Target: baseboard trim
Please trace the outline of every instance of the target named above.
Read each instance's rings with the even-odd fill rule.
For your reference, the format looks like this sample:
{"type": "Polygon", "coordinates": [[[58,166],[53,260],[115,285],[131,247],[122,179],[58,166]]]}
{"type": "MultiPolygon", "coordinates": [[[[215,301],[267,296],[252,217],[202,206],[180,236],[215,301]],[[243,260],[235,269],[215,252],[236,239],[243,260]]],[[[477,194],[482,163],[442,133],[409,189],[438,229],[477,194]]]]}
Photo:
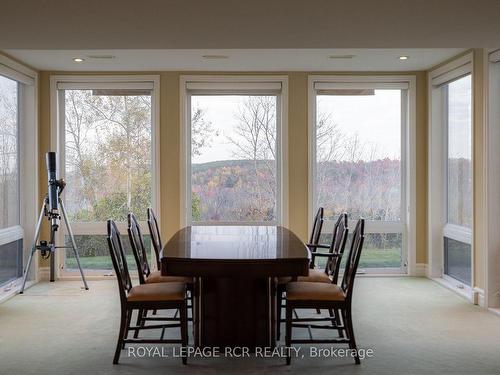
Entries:
{"type": "Polygon", "coordinates": [[[484,308],[485,306],[485,293],[483,289],[482,288],[474,287],[472,291],[472,302],[477,305],[484,308]]]}
{"type": "Polygon", "coordinates": [[[428,274],[428,265],[425,263],[417,263],[415,269],[415,276],[418,277],[429,277],[428,274]]]}
{"type": "Polygon", "coordinates": [[[50,278],[50,267],[46,266],[44,267],[40,267],[38,271],[39,280],[42,281],[48,281],[50,278]]]}

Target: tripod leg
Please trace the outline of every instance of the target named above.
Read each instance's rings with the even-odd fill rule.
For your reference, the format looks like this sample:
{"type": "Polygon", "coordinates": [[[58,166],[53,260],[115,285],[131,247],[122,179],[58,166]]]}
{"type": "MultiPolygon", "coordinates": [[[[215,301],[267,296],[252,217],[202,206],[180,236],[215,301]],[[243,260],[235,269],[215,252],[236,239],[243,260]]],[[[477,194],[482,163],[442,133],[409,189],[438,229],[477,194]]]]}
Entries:
{"type": "Polygon", "coordinates": [[[34,248],[32,248],[30,253],[25,271],[22,282],[22,285],[19,293],[22,294],[23,294],[25,286],[26,280],[27,280],[27,276],[29,272],[30,267],[33,256],[33,255],[36,251],[36,247],[34,248]]]}
{"type": "Polygon", "coordinates": [[[42,202],[42,205],[34,236],[31,250],[26,267],[23,277],[22,285],[20,291],[21,295],[24,291],[25,285],[33,256],[36,251],[36,243],[37,243],[40,232],[42,220],[44,216],[45,201],[45,199],[43,204],[42,202]]]}
{"type": "Polygon", "coordinates": [[[78,253],[76,244],[71,227],[68,220],[66,210],[61,198],[59,196],[59,202],[67,230],[71,240],[72,246],[79,270],[86,290],[90,289],[89,288],[86,281],[82,267],[81,267],[79,255],[78,253]]]}

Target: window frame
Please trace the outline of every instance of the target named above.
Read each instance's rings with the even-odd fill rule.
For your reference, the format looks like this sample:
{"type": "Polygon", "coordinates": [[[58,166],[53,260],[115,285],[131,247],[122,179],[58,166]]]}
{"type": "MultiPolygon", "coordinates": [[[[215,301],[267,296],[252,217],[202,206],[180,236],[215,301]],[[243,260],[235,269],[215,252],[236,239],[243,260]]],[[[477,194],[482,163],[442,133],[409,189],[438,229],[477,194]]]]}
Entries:
{"type": "MultiPolygon", "coordinates": [[[[152,179],[152,199],[151,206],[155,211],[159,223],[161,223],[160,188],[160,75],[106,75],[102,76],[88,75],[54,75],[50,77],[51,117],[51,150],[57,150],[57,165],[59,178],[64,178],[64,169],[59,168],[65,163],[65,152],[64,137],[65,133],[64,122],[65,117],[64,100],[64,91],[70,88],[59,89],[58,85],[79,87],[83,89],[98,88],[107,88],[134,89],[142,85],[152,84],[151,95],[151,157],[152,179]]],[[[106,222],[100,222],[78,223],[70,222],[74,235],[106,235],[106,222]]],[[[56,252],[56,278],[80,278],[79,270],[65,270],[66,251],[56,252]]],[[[113,270],[98,270],[86,269],[85,274],[92,279],[98,279],[115,275],[113,270]]],[[[127,222],[116,222],[121,235],[127,235],[127,222]]],[[[57,240],[62,244],[65,229],[63,224],[57,234],[57,240]]],[[[139,224],[143,229],[143,233],[147,234],[147,222],[142,220],[139,224]]],[[[155,259],[152,251],[149,259],[155,259]]],[[[155,268],[153,261],[150,267],[155,268]]]]}
{"type": "MultiPolygon", "coordinates": [[[[31,250],[31,242],[35,232],[36,221],[39,214],[38,177],[38,72],[0,53],[0,75],[17,82],[18,92],[18,107],[17,111],[18,123],[18,167],[19,173],[18,177],[19,195],[19,220],[18,225],[0,229],[0,245],[23,239],[22,264],[23,271],[25,270],[27,259],[31,250]]],[[[9,298],[18,292],[21,286],[22,276],[8,282],[9,288],[0,290],[0,301],[9,298]]],[[[38,262],[38,257],[34,257],[30,269],[30,273],[26,287],[29,287],[39,281],[40,277],[38,262]]]]}
{"type": "Polygon", "coordinates": [[[210,76],[204,75],[182,75],[179,80],[180,108],[180,227],[192,225],[199,226],[203,225],[212,226],[222,225],[245,226],[258,226],[288,225],[288,77],[271,75],[267,76],[239,75],[210,76]],[[196,95],[197,90],[190,90],[187,86],[193,86],[201,88],[205,95],[219,95],[224,94],[231,95],[269,95],[268,87],[274,84],[281,84],[281,90],[272,94],[277,96],[276,117],[277,127],[276,131],[277,147],[276,173],[277,179],[277,219],[273,221],[229,222],[225,221],[213,222],[192,222],[191,204],[191,95],[196,95]]]}
{"type": "MultiPolygon", "coordinates": [[[[428,73],[428,107],[429,125],[428,138],[429,142],[428,157],[429,182],[428,215],[428,276],[432,278],[471,301],[474,301],[474,219],[470,228],[448,222],[448,109],[448,93],[447,84],[469,75],[471,76],[471,156],[472,180],[475,175],[474,160],[474,64],[472,53],[467,53],[433,70],[428,73]],[[447,238],[467,244],[471,246],[471,278],[469,286],[454,278],[445,274],[444,238],[447,238]]],[[[474,199],[475,189],[472,181],[471,192],[471,214],[474,215],[474,199]]]]}
{"type": "MultiPolygon", "coordinates": [[[[314,86],[318,83],[327,83],[338,88],[396,88],[402,85],[406,85],[406,106],[402,102],[401,153],[401,222],[391,222],[367,221],[366,233],[402,233],[402,262],[401,267],[389,268],[367,268],[362,270],[366,273],[375,274],[406,274],[412,276],[417,275],[416,252],[416,116],[416,77],[412,75],[365,76],[361,75],[310,75],[308,79],[309,107],[308,136],[309,146],[308,207],[309,231],[312,227],[314,211],[314,184],[316,172],[316,116],[317,90],[314,86]]],[[[327,232],[333,228],[333,222],[325,220],[324,231],[327,232]]],[[[351,220],[348,226],[352,227],[356,224],[351,220]]]]}
{"type": "Polygon", "coordinates": [[[478,299],[481,305],[500,315],[500,275],[498,271],[498,261],[500,253],[500,231],[498,231],[498,219],[500,215],[500,200],[498,194],[500,187],[500,178],[496,168],[497,162],[500,158],[500,149],[497,144],[500,134],[500,49],[494,48],[484,51],[485,72],[484,87],[486,111],[487,118],[484,138],[484,156],[486,176],[485,199],[484,204],[487,209],[482,218],[486,224],[486,235],[485,244],[486,248],[485,259],[485,287],[482,300],[478,299]]]}

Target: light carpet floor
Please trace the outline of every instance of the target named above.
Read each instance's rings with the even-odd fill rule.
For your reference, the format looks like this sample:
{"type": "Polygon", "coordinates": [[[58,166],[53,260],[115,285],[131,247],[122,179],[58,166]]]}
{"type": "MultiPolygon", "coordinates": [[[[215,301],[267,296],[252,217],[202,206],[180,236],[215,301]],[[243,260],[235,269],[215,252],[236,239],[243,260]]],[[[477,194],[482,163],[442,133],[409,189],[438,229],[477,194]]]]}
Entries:
{"type": "MultiPolygon", "coordinates": [[[[285,366],[283,358],[190,358],[187,366],[183,366],[179,358],[130,358],[123,352],[119,365],[112,365],[120,314],[116,280],[90,282],[90,291],[81,290],[81,283],[76,281],[59,281],[55,283],[40,283],[0,305],[0,375],[35,374],[39,375],[94,374],[214,374],[218,373],[259,374],[287,373],[336,374],[500,374],[500,318],[473,305],[434,282],[425,278],[395,277],[380,278],[366,277],[357,279],[355,288],[354,313],[356,337],[360,348],[373,349],[374,356],[364,360],[360,366],[355,366],[351,358],[311,358],[307,355],[293,360],[291,366],[285,366]]],[[[297,330],[298,335],[307,335],[306,330],[297,330]]],[[[304,345],[302,353],[308,353],[309,348],[304,345]]]]}

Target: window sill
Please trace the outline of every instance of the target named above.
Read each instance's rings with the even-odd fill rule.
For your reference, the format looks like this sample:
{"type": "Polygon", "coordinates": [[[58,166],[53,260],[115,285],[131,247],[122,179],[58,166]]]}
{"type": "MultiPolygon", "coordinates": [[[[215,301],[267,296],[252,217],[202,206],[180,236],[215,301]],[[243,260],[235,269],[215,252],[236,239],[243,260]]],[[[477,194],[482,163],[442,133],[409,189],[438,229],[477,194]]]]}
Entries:
{"type": "MultiPolygon", "coordinates": [[[[23,278],[19,278],[12,280],[4,284],[0,287],[0,304],[8,300],[18,294],[21,287],[22,279],[23,278]]],[[[27,281],[25,286],[25,290],[36,284],[36,281],[27,281]]]]}

